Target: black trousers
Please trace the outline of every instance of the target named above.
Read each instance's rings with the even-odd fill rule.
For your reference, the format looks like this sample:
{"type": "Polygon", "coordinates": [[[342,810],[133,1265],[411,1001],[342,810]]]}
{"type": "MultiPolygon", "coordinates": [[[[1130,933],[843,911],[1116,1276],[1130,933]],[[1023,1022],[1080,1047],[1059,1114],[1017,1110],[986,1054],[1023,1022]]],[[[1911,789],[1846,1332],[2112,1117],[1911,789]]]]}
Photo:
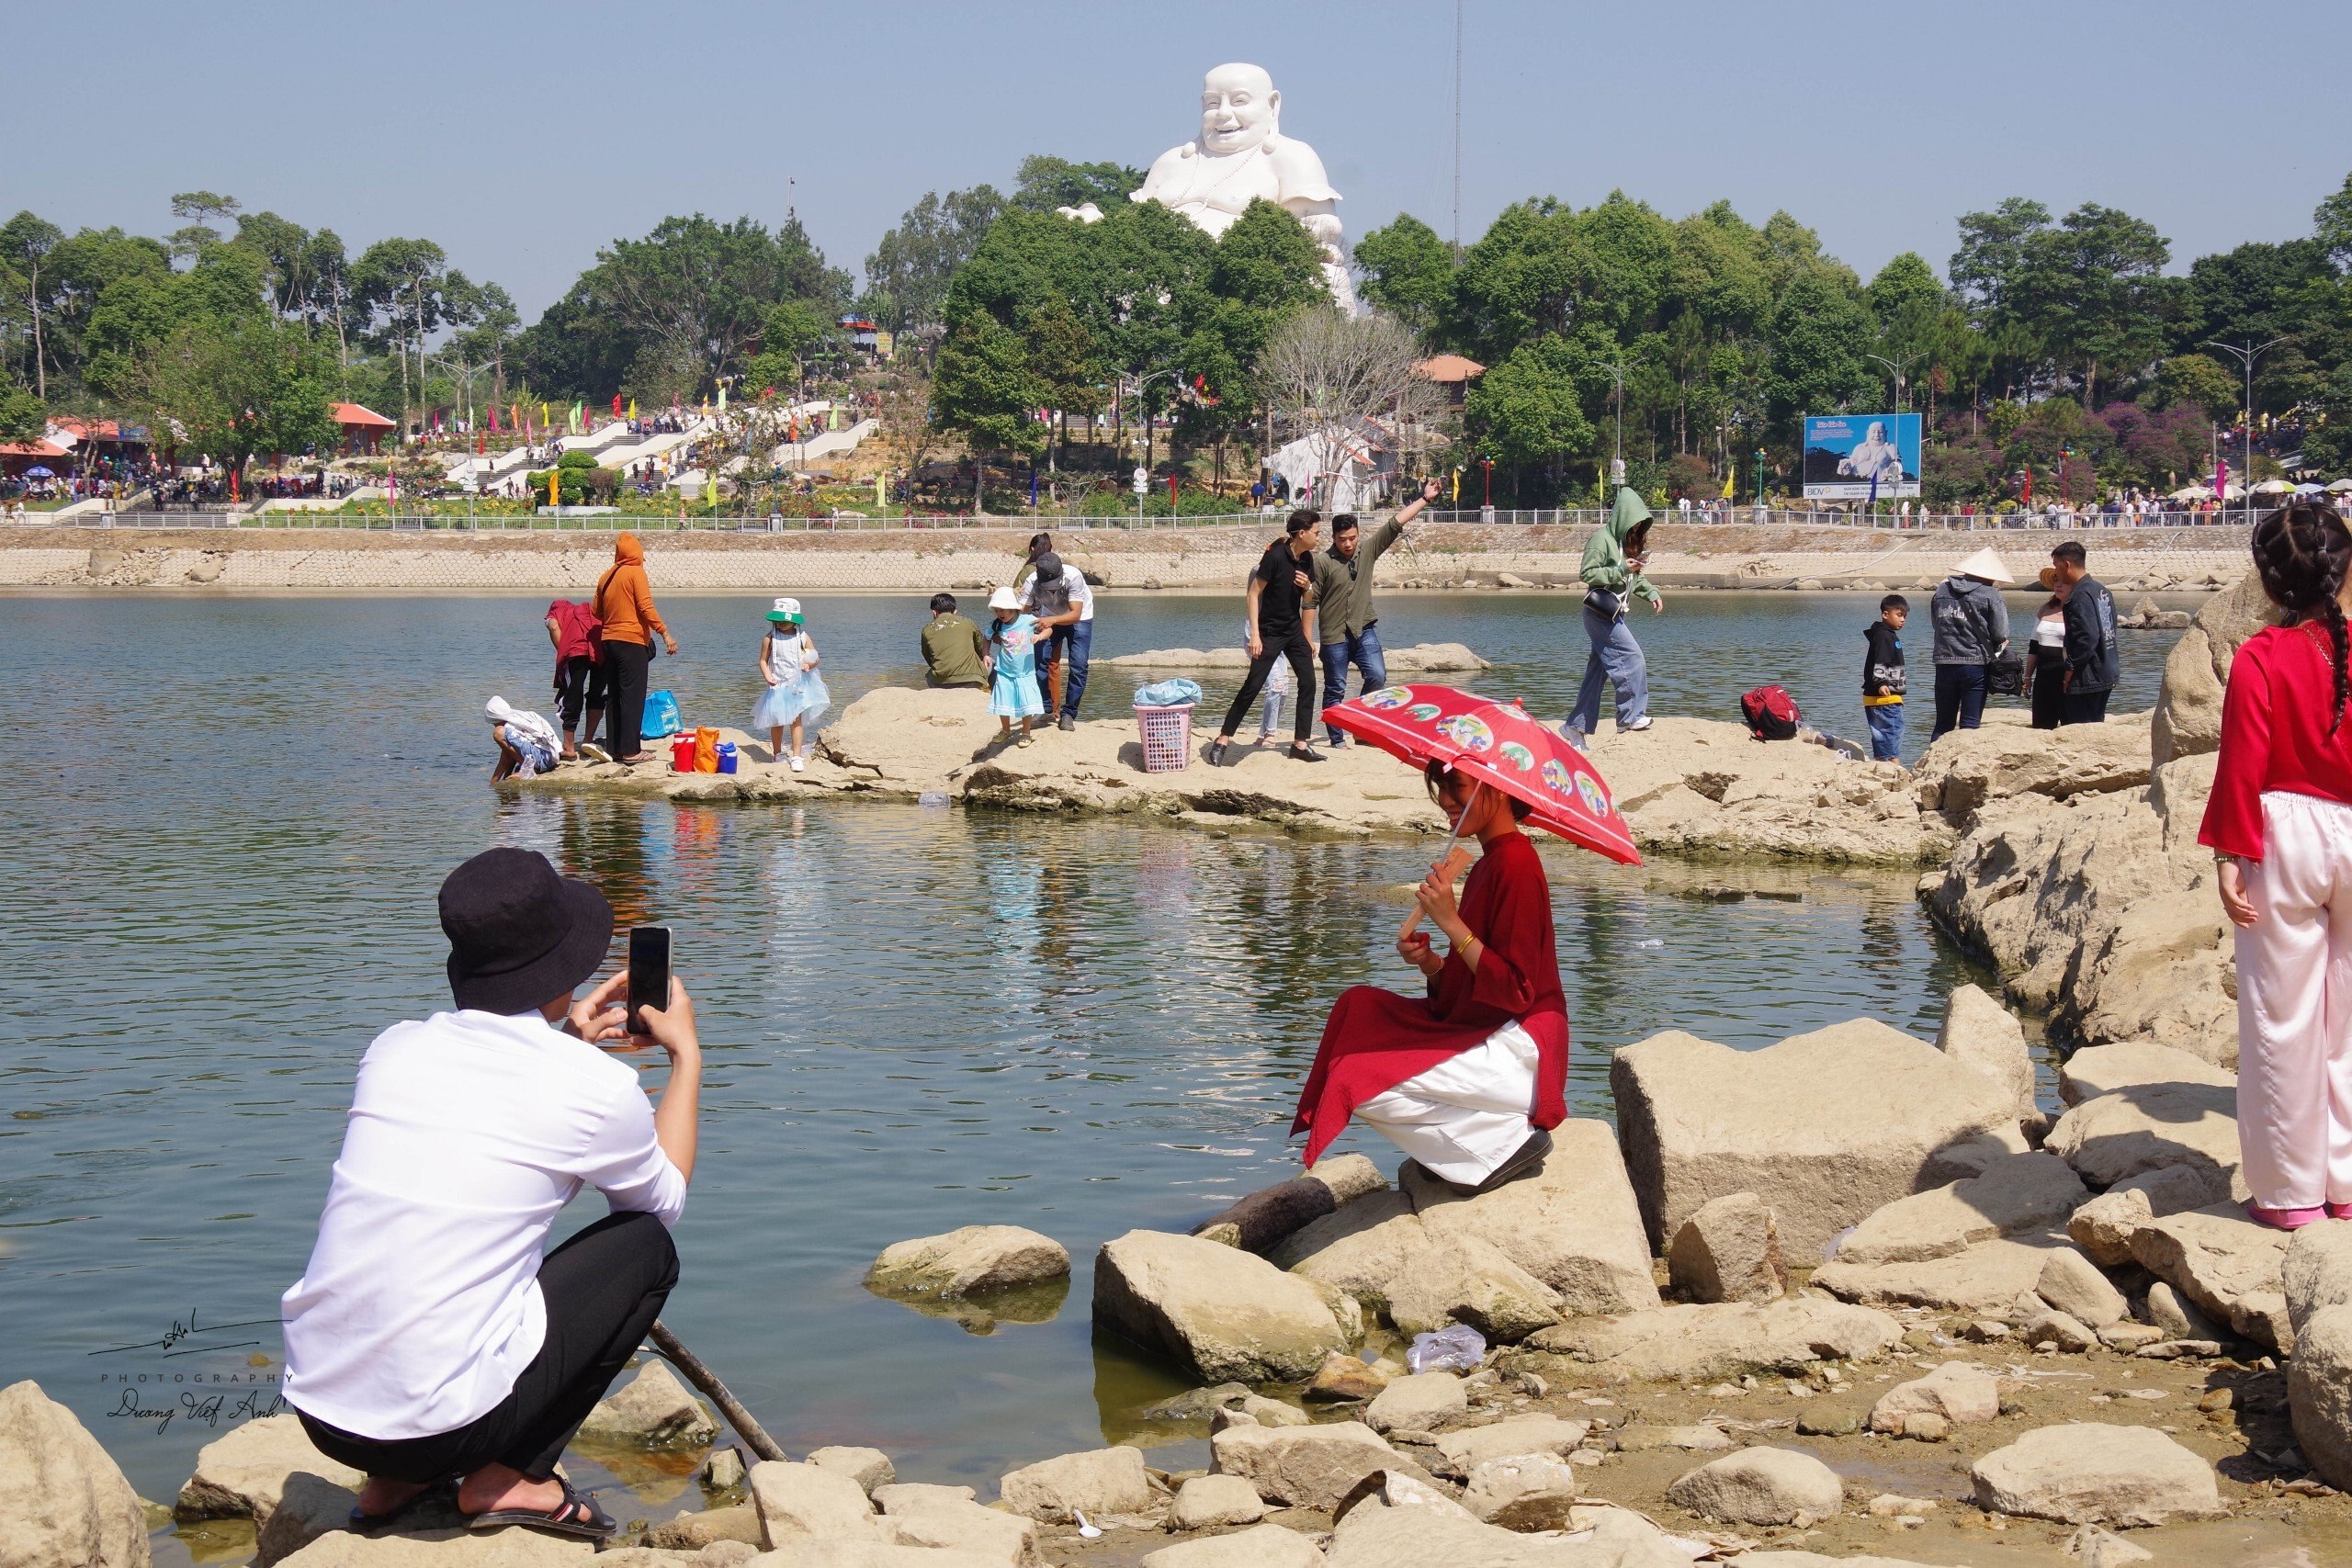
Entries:
{"type": "Polygon", "coordinates": [[[629,758],[643,749],[641,732],[653,651],[650,645],[608,640],[603,644],[608,672],[611,703],[607,728],[610,747],[616,760],[629,758]]]}
{"type": "Polygon", "coordinates": [[[447,1433],[387,1441],[349,1434],[297,1411],[305,1430],[322,1453],[369,1474],[418,1484],[471,1472],[493,1462],[507,1465],[533,1481],[548,1479],[568,1443],[649,1331],[680,1275],[677,1256],[667,1228],[650,1213],[609,1214],[546,1256],[537,1277],[547,1315],[545,1341],[504,1400],[474,1421],[447,1433]]]}
{"type": "MultiPolygon", "coordinates": [[[[564,660],[555,690],[562,729],[568,732],[578,730],[583,706],[590,712],[601,712],[606,705],[607,689],[606,667],[589,656],[574,655],[564,660]]],[[[593,730],[580,739],[594,739],[593,730]]]]}
{"type": "Polygon", "coordinates": [[[2030,693],[2031,709],[2031,728],[2039,729],[2054,729],[2064,723],[2064,664],[2053,659],[2037,665],[2030,693]]]}
{"type": "Polygon", "coordinates": [[[1261,630],[1261,652],[1251,662],[1242,688],[1228,711],[1219,735],[1233,735],[1259,697],[1276,660],[1286,657],[1295,674],[1294,742],[1304,745],[1309,739],[1317,709],[1308,698],[1317,688],[1317,657],[1301,626],[1294,626],[1286,634],[1261,630]]]}
{"type": "Polygon", "coordinates": [[[2064,694],[2062,724],[2068,725],[2103,723],[2111,691],[2080,693],[2070,690],[2064,694]]]}

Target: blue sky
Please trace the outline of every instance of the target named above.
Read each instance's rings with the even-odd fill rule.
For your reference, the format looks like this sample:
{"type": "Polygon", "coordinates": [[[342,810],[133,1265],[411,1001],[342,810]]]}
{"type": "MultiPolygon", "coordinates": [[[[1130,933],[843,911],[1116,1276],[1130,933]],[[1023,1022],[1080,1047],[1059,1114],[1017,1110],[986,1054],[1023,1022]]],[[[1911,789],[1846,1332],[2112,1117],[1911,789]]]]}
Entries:
{"type": "MultiPolygon", "coordinates": [[[[1027,152],[1141,164],[1192,133],[1200,74],[1227,59],[1264,64],[1284,94],[1283,129],[1317,147],[1340,192],[1350,240],[1408,209],[1446,231],[1452,197],[1452,0],[1418,4],[943,4],[867,0],[856,6],[404,4],[395,6],[114,0],[105,6],[21,6],[9,23],[17,58],[0,109],[0,211],[29,207],[57,222],[167,231],[171,192],[208,186],[362,244],[395,232],[436,238],[469,275],[506,284],[530,320],[615,236],[639,234],[673,211],[779,220],[789,199],[831,262],[857,273],[876,237],[924,190],[1010,180],[1027,152]]],[[[2352,120],[2326,79],[2352,51],[2352,7],[2338,0],[1846,6],[1690,0],[1594,6],[1466,0],[1462,231],[1472,240],[1505,203],[1535,194],[1587,204],[1618,186],[1676,217],[1725,197],[1754,221],[1785,207],[1865,275],[1905,248],[1944,266],[1959,214],[2019,193],[2064,209],[2095,199],[2152,220],[2173,243],[2176,263],[2242,242],[2307,233],[2312,207],[2352,172],[2352,120]]]]}

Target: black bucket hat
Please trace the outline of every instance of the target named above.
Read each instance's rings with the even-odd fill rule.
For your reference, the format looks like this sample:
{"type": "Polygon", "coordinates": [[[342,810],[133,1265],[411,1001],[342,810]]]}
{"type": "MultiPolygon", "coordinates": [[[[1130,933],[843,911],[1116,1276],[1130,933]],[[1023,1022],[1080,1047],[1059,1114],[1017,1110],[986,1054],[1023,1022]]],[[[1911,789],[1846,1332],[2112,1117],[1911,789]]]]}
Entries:
{"type": "Polygon", "coordinates": [[[615,915],[603,893],[587,883],[561,877],[543,854],[516,848],[497,848],[474,856],[451,873],[438,891],[440,922],[452,945],[447,969],[457,1008],[509,1016],[537,1010],[555,998],[573,991],[601,966],[611,942],[615,915]]]}

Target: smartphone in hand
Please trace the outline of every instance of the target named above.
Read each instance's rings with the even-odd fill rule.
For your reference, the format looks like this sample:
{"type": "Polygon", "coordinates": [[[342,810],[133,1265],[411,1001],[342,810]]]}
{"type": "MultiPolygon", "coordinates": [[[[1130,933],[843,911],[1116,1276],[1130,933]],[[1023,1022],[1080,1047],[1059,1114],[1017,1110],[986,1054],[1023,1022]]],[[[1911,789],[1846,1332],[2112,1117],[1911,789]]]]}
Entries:
{"type": "Polygon", "coordinates": [[[646,1031],[640,1010],[650,1006],[662,1010],[669,1006],[672,971],[672,931],[667,926],[636,926],[629,931],[626,1029],[631,1036],[644,1035],[646,1031]]]}

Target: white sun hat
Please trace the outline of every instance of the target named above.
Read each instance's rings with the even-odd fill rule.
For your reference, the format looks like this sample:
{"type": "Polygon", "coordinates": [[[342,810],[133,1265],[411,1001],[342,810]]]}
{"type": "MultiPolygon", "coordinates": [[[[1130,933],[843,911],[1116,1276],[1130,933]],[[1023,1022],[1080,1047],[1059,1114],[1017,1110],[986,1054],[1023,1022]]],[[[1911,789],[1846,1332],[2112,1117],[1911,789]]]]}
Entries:
{"type": "Polygon", "coordinates": [[[1000,585],[992,591],[988,605],[991,610],[1003,609],[1019,609],[1021,605],[1020,597],[1013,588],[1008,585],[1000,585]]]}
{"type": "Polygon", "coordinates": [[[778,597],[774,602],[773,606],[766,617],[769,621],[790,624],[799,623],[803,618],[801,605],[795,597],[778,597]]]}
{"type": "Polygon", "coordinates": [[[1998,584],[2012,585],[2017,581],[2008,571],[2001,558],[1993,549],[1986,547],[1961,561],[1953,570],[1954,574],[1978,578],[1998,584]]]}

